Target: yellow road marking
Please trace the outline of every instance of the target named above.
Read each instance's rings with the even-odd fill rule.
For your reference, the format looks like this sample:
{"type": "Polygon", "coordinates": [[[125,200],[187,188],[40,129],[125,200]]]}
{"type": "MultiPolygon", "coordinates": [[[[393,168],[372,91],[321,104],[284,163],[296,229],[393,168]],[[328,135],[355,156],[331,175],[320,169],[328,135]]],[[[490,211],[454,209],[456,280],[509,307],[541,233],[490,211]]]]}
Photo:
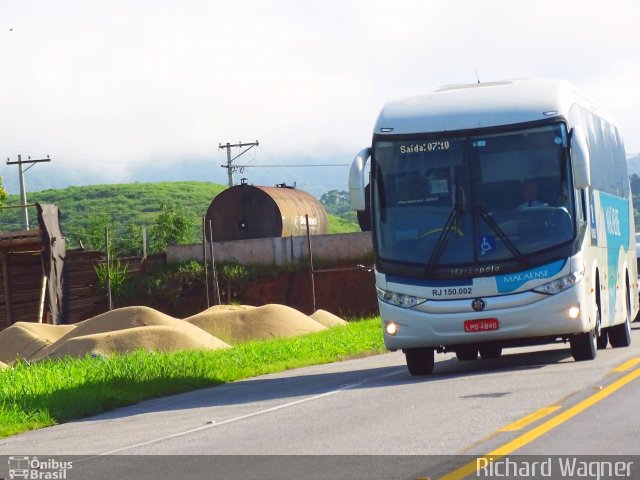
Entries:
{"type": "Polygon", "coordinates": [[[501,432],[506,432],[517,431],[554,412],[561,408],[561,406],[557,405],[555,406],[545,407],[522,418],[504,427],[499,430],[501,432]]]}
{"type": "Polygon", "coordinates": [[[496,461],[500,458],[512,453],[582,412],[610,395],[640,376],[640,368],[631,372],[570,408],[505,444],[450,473],[440,478],[440,480],[459,480],[477,472],[480,459],[485,459],[490,462],[496,461]]]}
{"type": "Polygon", "coordinates": [[[638,364],[640,364],[640,357],[635,357],[637,358],[633,358],[622,364],[613,370],[611,371],[616,373],[619,372],[625,372],[630,370],[636,366],[638,364]]]}

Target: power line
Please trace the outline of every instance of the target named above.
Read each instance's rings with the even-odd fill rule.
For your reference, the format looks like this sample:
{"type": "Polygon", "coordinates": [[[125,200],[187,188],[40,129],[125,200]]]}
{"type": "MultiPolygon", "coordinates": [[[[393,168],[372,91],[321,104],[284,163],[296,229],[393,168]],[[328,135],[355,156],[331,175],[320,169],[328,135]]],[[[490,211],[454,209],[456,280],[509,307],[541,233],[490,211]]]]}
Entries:
{"type": "Polygon", "coordinates": [[[295,168],[318,167],[346,167],[351,165],[349,164],[289,164],[273,165],[261,164],[263,165],[257,164],[259,165],[245,165],[235,167],[237,168],[247,168],[264,167],[268,168],[272,167],[277,168],[295,168]]]}
{"type": "Polygon", "coordinates": [[[219,144],[219,149],[227,149],[227,165],[221,165],[221,167],[227,169],[228,179],[228,186],[233,188],[233,173],[239,169],[242,174],[242,170],[244,167],[233,166],[232,162],[252,148],[258,146],[259,142],[256,140],[255,142],[247,143],[230,144],[228,141],[225,145],[219,144]],[[243,147],[247,147],[247,148],[231,159],[231,148],[245,148],[243,147]]]}
{"type": "Polygon", "coordinates": [[[31,160],[29,156],[27,161],[23,161],[20,154],[18,156],[18,160],[13,162],[7,159],[6,165],[18,165],[19,169],[20,194],[23,213],[23,223],[25,230],[29,230],[29,216],[28,216],[26,191],[24,179],[24,173],[34,166],[37,163],[46,162],[50,162],[51,160],[48,155],[46,159],[31,160]],[[26,169],[22,169],[24,164],[31,164],[26,169]]]}

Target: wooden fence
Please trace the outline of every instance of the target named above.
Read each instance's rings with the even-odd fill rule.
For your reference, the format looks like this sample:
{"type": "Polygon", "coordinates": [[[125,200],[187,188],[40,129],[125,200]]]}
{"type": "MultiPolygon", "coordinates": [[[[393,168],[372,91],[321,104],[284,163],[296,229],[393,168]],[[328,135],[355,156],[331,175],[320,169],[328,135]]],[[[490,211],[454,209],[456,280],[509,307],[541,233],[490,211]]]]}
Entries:
{"type": "MultiPolygon", "coordinates": [[[[106,293],[99,288],[95,267],[106,260],[106,256],[101,252],[74,250],[68,250],[66,256],[65,276],[66,286],[65,291],[67,308],[66,313],[66,323],[76,323],[109,310],[106,293]]],[[[119,259],[121,263],[127,265],[129,275],[136,275],[144,271],[153,263],[166,263],[166,254],[159,254],[145,258],[139,257],[127,257],[119,259]]]]}
{"type": "MultiPolygon", "coordinates": [[[[38,322],[43,289],[43,266],[42,253],[35,251],[5,253],[0,266],[0,331],[16,322],[38,322]]],[[[101,252],[74,250],[67,250],[64,269],[64,291],[62,320],[66,323],[75,323],[107,311],[108,305],[106,294],[99,287],[95,267],[100,263],[105,261],[105,255],[101,252]]],[[[137,275],[154,263],[166,263],[166,254],[160,254],[144,259],[140,257],[131,257],[119,259],[123,264],[127,264],[129,275],[137,275]]],[[[43,323],[52,323],[45,309],[43,323]]]]}

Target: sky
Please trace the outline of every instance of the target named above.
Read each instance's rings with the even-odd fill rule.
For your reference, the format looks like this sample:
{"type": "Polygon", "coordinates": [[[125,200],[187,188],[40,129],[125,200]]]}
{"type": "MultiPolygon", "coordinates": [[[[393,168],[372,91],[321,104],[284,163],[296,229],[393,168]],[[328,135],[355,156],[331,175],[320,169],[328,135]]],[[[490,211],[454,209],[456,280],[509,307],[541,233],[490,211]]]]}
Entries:
{"type": "Polygon", "coordinates": [[[317,195],[332,189],[347,190],[348,166],[359,149],[370,145],[373,126],[381,107],[391,99],[430,92],[442,85],[519,78],[561,78],[569,80],[610,111],[619,124],[628,154],[640,153],[640,3],[635,0],[592,1],[410,0],[265,0],[259,1],[153,0],[0,0],[0,159],[0,174],[9,193],[18,193],[18,168],[3,159],[51,157],[51,162],[36,164],[25,176],[27,192],[71,185],[159,180],[196,180],[226,183],[226,153],[218,144],[260,141],[235,163],[250,166],[233,178],[243,177],[255,184],[293,183],[317,195]],[[340,166],[304,168],[300,165],[333,164],[340,166]]]}

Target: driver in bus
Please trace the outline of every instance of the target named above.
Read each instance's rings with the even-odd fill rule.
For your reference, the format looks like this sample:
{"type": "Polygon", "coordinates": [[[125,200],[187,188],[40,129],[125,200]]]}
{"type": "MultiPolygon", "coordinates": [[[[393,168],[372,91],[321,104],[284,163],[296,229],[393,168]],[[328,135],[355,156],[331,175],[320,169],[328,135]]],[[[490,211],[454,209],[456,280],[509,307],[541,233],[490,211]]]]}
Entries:
{"type": "Polygon", "coordinates": [[[525,179],[521,185],[521,189],[523,201],[516,209],[523,209],[531,207],[548,206],[548,204],[539,200],[538,195],[538,189],[536,181],[533,179],[525,179]]]}

